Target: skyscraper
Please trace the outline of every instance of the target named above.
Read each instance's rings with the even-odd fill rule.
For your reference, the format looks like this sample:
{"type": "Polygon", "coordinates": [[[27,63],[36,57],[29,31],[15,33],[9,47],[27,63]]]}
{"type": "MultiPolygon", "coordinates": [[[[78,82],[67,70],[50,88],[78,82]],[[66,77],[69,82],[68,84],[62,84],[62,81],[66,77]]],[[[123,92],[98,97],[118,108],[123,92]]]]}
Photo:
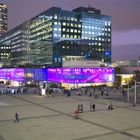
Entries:
{"type": "Polygon", "coordinates": [[[7,13],[8,9],[6,8],[8,8],[6,4],[0,3],[0,37],[3,33],[7,32],[8,27],[7,23],[8,25],[7,18],[7,13]]]}

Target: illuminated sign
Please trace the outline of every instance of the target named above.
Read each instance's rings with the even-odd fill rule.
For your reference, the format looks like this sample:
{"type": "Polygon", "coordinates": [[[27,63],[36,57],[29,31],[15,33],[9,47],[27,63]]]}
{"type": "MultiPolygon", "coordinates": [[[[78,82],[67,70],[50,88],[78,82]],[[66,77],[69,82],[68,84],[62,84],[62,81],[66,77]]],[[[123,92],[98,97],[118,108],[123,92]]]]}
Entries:
{"type": "Polygon", "coordinates": [[[114,80],[114,68],[48,68],[48,79],[49,81],[53,81],[67,83],[96,83],[113,82],[114,80]]]}
{"type": "Polygon", "coordinates": [[[1,69],[0,70],[0,78],[3,79],[11,80],[20,81],[24,81],[24,69],[22,68],[3,68],[1,69]]]}
{"type": "Polygon", "coordinates": [[[47,68],[49,69],[41,68],[8,68],[6,69],[2,68],[1,70],[0,68],[0,79],[4,79],[18,81],[28,81],[32,80],[37,81],[49,81],[67,83],[96,83],[113,82],[114,80],[114,68],[47,68]]]}

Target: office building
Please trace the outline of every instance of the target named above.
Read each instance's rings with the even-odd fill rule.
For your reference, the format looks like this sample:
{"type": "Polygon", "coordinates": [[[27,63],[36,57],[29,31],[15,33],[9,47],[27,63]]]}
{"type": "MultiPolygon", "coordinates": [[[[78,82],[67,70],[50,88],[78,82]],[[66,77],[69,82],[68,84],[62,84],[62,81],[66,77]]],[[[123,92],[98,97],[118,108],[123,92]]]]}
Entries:
{"type": "Polygon", "coordinates": [[[111,17],[106,15],[102,15],[100,10],[90,7],[86,8],[82,7],[77,8],[72,11],[68,11],[57,7],[52,7],[18,26],[4,34],[0,39],[0,43],[9,44],[11,45],[11,61],[12,65],[18,66],[19,64],[48,65],[58,66],[62,66],[62,62],[69,60],[74,60],[76,59],[92,61],[93,60],[101,61],[107,63],[111,63],[111,17]]]}
{"type": "MultiPolygon", "coordinates": [[[[6,32],[7,32],[8,27],[6,26],[8,26],[7,23],[8,22],[7,19],[7,9],[8,11],[7,7],[8,8],[6,4],[2,3],[0,3],[0,37],[6,32]]],[[[9,45],[3,44],[0,43],[0,63],[2,63],[2,65],[8,61],[5,61],[9,59],[10,51],[9,45]]]]}
{"type": "Polygon", "coordinates": [[[3,33],[7,32],[8,27],[7,23],[8,25],[7,17],[7,13],[8,9],[6,8],[8,8],[6,4],[0,3],[0,37],[3,33]]]}

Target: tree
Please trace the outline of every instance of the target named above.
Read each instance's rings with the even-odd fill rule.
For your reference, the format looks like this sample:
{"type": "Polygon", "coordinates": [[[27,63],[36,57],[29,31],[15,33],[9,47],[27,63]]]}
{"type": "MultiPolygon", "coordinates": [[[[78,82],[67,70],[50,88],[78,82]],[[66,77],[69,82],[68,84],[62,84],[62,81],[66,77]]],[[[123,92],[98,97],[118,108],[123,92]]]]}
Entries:
{"type": "Polygon", "coordinates": [[[115,79],[114,86],[120,86],[121,82],[121,76],[118,76],[119,73],[120,75],[122,70],[121,67],[115,67],[115,74],[114,72],[115,76],[115,79]]]}

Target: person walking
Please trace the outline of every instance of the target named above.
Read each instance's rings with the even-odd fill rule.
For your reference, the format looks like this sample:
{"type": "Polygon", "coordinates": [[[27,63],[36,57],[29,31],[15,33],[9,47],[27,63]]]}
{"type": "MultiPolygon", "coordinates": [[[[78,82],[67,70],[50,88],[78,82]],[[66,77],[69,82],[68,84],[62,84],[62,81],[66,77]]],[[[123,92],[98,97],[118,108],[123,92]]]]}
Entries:
{"type": "Polygon", "coordinates": [[[79,119],[79,113],[80,113],[78,109],[76,109],[74,113],[75,115],[74,119],[75,117],[75,119],[79,119]]]}
{"type": "Polygon", "coordinates": [[[108,110],[113,110],[113,106],[111,102],[109,105],[108,103],[108,110]]]}
{"type": "Polygon", "coordinates": [[[19,119],[19,115],[17,111],[15,114],[15,122],[19,122],[20,120],[19,119]]]}
{"type": "Polygon", "coordinates": [[[108,110],[112,109],[111,108],[111,105],[109,103],[108,105],[108,110]]]}
{"type": "Polygon", "coordinates": [[[90,103],[90,111],[95,111],[95,107],[96,107],[95,103],[90,103]]]}
{"type": "Polygon", "coordinates": [[[96,107],[95,103],[93,103],[92,106],[93,111],[95,111],[95,107],[96,107]]]}
{"type": "Polygon", "coordinates": [[[90,111],[92,111],[93,105],[92,101],[90,104],[90,111]]]}

